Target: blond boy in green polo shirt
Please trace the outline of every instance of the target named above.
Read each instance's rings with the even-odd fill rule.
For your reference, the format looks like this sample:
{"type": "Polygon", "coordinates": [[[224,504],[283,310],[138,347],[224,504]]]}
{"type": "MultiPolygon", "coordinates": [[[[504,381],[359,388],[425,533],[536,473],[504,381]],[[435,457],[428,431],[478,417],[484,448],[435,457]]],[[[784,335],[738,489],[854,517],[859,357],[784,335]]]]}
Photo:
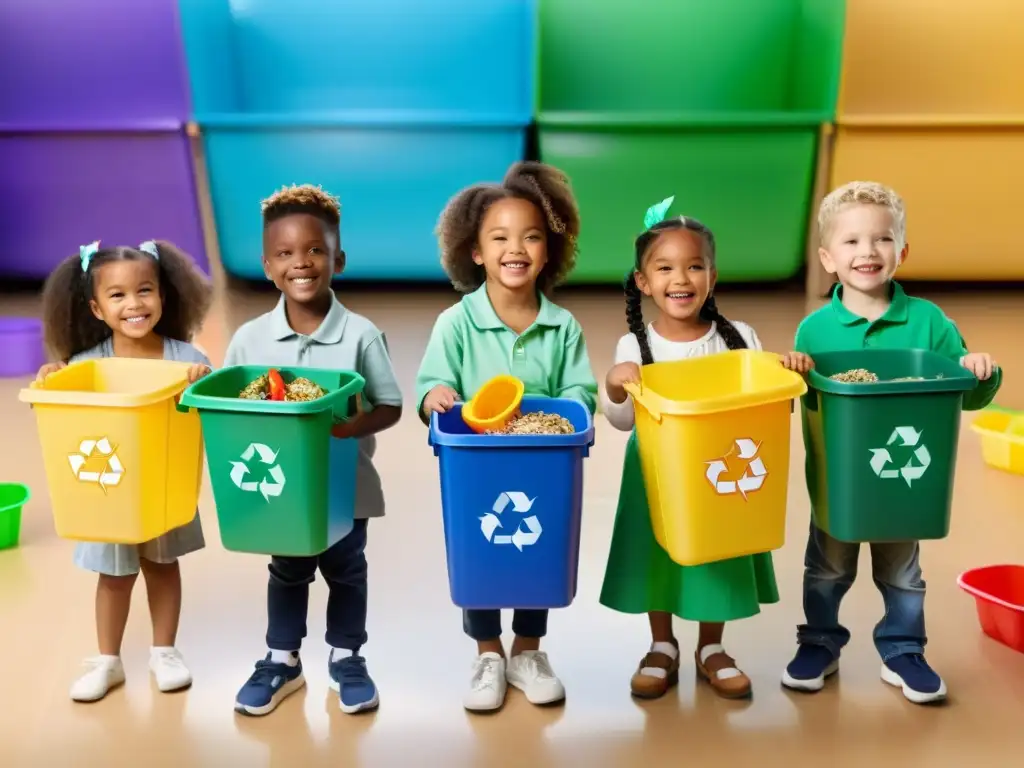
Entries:
{"type": "MultiPolygon", "coordinates": [[[[581,329],[571,314],[549,301],[545,294],[566,277],[574,265],[580,217],[567,179],[560,171],[539,163],[518,163],[510,168],[501,184],[477,184],[462,191],[451,200],[440,217],[439,230],[443,266],[456,288],[465,294],[460,302],[442,313],[435,324],[416,379],[417,408],[425,422],[433,412],[449,411],[457,400],[470,400],[485,382],[498,374],[511,374],[524,381],[526,394],[578,399],[594,413],[598,391],[581,329]]],[[[499,610],[464,610],[463,629],[479,646],[464,706],[471,711],[495,710],[503,705],[508,683],[522,690],[533,704],[546,704],[564,699],[565,691],[539,646],[547,628],[547,610],[515,610],[512,625],[516,637],[507,659],[501,639],[501,614],[499,610]]]]}
{"type": "MultiPolygon", "coordinates": [[[[893,190],[871,182],[852,182],[827,195],[819,212],[820,258],[826,270],[838,278],[830,303],[805,318],[796,332],[795,349],[812,357],[825,352],[868,348],[928,349],[958,360],[978,377],[980,386],[965,395],[963,407],[970,411],[990,404],[1001,383],[1001,372],[987,353],[969,353],[956,325],[934,303],[908,296],[892,276],[908,257],[904,203],[893,190]]],[[[883,662],[881,675],[884,682],[899,687],[909,701],[924,704],[946,698],[946,685],[924,658],[926,639],[924,613],[925,584],[919,564],[919,542],[871,544],[873,577],[883,597],[885,611],[874,631],[874,642],[883,662]]],[[[816,527],[812,520],[805,558],[803,599],[806,623],[798,627],[798,651],[783,674],[783,686],[811,693],[823,689],[826,678],[837,671],[841,650],[849,640],[850,632],[839,623],[840,602],[855,580],[860,544],[840,542],[816,527]]]]}

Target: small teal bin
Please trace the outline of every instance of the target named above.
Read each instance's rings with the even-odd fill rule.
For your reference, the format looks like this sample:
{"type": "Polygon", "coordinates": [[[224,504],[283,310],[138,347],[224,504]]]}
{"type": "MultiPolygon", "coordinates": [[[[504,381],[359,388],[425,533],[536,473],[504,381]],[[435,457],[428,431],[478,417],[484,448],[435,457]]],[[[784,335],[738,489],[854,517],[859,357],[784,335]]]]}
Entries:
{"type": "Polygon", "coordinates": [[[179,0],[196,123],[202,131],[222,261],[229,274],[262,281],[259,201],[283,185],[306,182],[321,185],[342,199],[342,245],[348,256],[346,277],[370,280],[444,281],[433,230],[444,204],[461,188],[480,181],[500,180],[508,166],[524,156],[526,129],[533,116],[536,0],[350,0],[330,4],[321,0],[179,0]]]}
{"type": "Polygon", "coordinates": [[[445,414],[432,416],[429,440],[439,461],[443,518],[451,596],[455,605],[468,609],[492,609],[511,608],[546,609],[569,606],[576,596],[583,494],[583,462],[594,442],[594,426],[590,412],[579,401],[525,396],[521,405],[524,413],[540,411],[561,415],[570,421],[577,431],[570,435],[482,435],[473,433],[461,418],[461,404],[445,414]]]}

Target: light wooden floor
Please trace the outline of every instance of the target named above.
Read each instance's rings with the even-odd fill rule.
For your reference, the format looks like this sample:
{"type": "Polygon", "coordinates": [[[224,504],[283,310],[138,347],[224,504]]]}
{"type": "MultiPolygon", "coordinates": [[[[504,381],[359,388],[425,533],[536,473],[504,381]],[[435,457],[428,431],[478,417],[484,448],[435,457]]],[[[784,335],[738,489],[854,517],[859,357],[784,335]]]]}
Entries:
{"type": "MultiPolygon", "coordinates": [[[[869,638],[882,606],[869,577],[858,581],[845,603],[843,617],[855,633],[838,684],[812,698],[781,691],[778,676],[794,650],[795,626],[800,619],[801,559],[809,509],[800,478],[803,449],[795,430],[787,546],[775,558],[783,602],[727,629],[727,643],[755,683],[752,703],[723,702],[693,680],[692,665],[686,665],[679,690],[659,701],[639,705],[629,697],[628,680],[649,641],[644,618],[616,615],[596,602],[610,536],[625,437],[599,420],[596,447],[586,465],[586,495],[579,596],[571,608],[553,614],[546,647],[569,692],[564,708],[536,709],[512,690],[505,710],[496,716],[470,716],[460,707],[473,649],[448,598],[435,462],[413,412],[381,439],[377,458],[387,494],[388,516],[370,529],[369,666],[381,690],[382,706],[376,715],[345,717],[326,687],[323,585],[314,586],[305,656],[309,685],[267,719],[243,719],[232,712],[233,696],[264,649],[266,563],[261,557],[230,554],[221,549],[208,485],[200,505],[209,547],[184,560],[185,598],[180,644],[194,672],[195,686],[185,694],[159,695],[147,676],[148,621],[141,587],[124,646],[128,685],[96,705],[73,704],[66,694],[82,657],[93,653],[93,578],[71,565],[72,543],[54,538],[32,413],[15,400],[23,381],[0,381],[0,478],[29,482],[36,496],[25,511],[22,548],[0,554],[0,766],[358,766],[754,766],[1017,766],[1024,747],[1024,658],[981,636],[971,600],[957,589],[954,578],[965,568],[995,562],[1024,562],[1024,479],[985,469],[973,434],[963,429],[952,535],[923,547],[928,584],[929,658],[948,681],[952,699],[946,708],[916,708],[879,680],[879,663],[869,638]]],[[[1006,369],[1003,405],[1024,408],[1024,353],[1020,352],[1021,295],[984,293],[937,297],[976,349],[992,352],[1006,369]]],[[[385,294],[342,290],[342,299],[387,330],[401,384],[411,401],[413,378],[434,316],[454,298],[447,291],[385,294]]],[[[771,288],[757,294],[727,293],[721,303],[726,314],[754,324],[768,348],[784,351],[807,307],[802,296],[771,288]]],[[[602,377],[624,324],[621,300],[613,293],[570,293],[561,298],[584,325],[595,369],[602,377]]],[[[234,291],[220,296],[201,341],[217,363],[237,324],[272,305],[271,294],[234,291]]],[[[37,312],[34,297],[0,296],[2,313],[37,312]]],[[[684,649],[695,643],[694,626],[678,624],[684,649]]]]}

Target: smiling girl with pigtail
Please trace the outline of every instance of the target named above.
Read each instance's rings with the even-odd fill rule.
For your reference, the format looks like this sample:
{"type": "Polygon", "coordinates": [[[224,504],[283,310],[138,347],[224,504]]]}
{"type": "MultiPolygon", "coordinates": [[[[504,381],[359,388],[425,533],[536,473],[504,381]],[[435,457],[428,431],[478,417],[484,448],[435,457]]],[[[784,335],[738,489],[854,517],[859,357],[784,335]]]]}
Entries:
{"type": "MultiPolygon", "coordinates": [[[[635,431],[627,446],[610,554],[600,600],[605,606],[624,613],[648,613],[653,641],[631,680],[631,693],[640,698],[659,698],[679,681],[679,647],[672,628],[672,615],[700,623],[695,659],[697,674],[724,698],[749,697],[752,684],[721,645],[725,622],[757,615],[760,605],[779,601],[770,552],[694,566],[678,566],[657,543],[652,529],[635,431]]],[[[634,407],[624,388],[627,383],[641,383],[640,366],[697,357],[739,349],[761,349],[760,341],[751,326],[727,320],[718,310],[713,294],[717,276],[715,239],[711,231],[697,220],[683,216],[664,218],[674,198],[669,198],[647,210],[644,232],[635,240],[635,263],[625,282],[626,315],[630,332],[618,341],[614,366],[607,374],[602,406],[610,424],[623,431],[634,430],[634,407]],[[659,311],[656,320],[645,326],[641,307],[643,296],[650,296],[659,311]]],[[[782,359],[786,368],[803,373],[810,369],[807,356],[791,352],[782,359]]]]}

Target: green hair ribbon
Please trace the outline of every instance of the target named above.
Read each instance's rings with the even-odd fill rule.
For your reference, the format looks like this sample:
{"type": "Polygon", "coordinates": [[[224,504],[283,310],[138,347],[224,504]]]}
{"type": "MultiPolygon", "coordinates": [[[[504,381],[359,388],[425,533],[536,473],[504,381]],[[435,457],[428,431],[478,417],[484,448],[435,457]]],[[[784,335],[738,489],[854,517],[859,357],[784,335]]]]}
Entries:
{"type": "Polygon", "coordinates": [[[674,200],[674,196],[671,196],[648,208],[644,217],[644,223],[645,229],[649,229],[664,220],[668,211],[674,200]]]}

